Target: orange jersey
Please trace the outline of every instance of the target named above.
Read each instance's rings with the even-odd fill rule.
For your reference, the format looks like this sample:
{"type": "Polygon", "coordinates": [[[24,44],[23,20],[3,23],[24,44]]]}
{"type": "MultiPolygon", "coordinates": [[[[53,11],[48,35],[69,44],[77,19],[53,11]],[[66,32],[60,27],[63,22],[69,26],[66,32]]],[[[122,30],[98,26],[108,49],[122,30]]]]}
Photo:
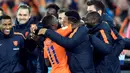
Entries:
{"type": "MultiPolygon", "coordinates": [[[[52,41],[48,38],[44,41],[44,58],[49,58],[50,63],[51,61],[52,68],[51,73],[71,73],[69,69],[69,67],[67,63],[68,58],[66,54],[65,48],[64,48],[52,41]]],[[[71,26],[72,25],[68,26],[67,28],[62,28],[57,30],[56,32],[63,36],[66,36],[72,31],[71,26]]]]}

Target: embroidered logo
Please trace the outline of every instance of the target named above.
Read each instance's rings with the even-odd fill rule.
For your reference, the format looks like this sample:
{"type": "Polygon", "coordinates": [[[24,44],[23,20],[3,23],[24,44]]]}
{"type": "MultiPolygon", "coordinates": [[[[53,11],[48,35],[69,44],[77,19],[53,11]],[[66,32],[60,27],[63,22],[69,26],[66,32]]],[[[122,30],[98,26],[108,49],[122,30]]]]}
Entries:
{"type": "Polygon", "coordinates": [[[18,41],[13,41],[14,46],[18,46],[18,41]]]}

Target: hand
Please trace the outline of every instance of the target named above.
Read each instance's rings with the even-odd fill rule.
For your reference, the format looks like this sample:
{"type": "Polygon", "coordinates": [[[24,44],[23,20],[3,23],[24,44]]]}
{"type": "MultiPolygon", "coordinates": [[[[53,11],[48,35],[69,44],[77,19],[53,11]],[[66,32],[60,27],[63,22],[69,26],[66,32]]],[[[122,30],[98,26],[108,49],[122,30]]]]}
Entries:
{"type": "Polygon", "coordinates": [[[29,36],[30,39],[34,39],[35,36],[37,36],[33,33],[30,33],[29,36]]]}
{"type": "Polygon", "coordinates": [[[43,28],[39,30],[38,35],[44,35],[46,33],[47,29],[45,28],[43,28]]]}
{"type": "Polygon", "coordinates": [[[125,55],[128,50],[123,50],[121,53],[121,55],[125,55]]]}
{"type": "Polygon", "coordinates": [[[34,33],[36,32],[34,31],[38,29],[36,25],[37,24],[32,24],[30,28],[30,30],[33,34],[34,33]]]}

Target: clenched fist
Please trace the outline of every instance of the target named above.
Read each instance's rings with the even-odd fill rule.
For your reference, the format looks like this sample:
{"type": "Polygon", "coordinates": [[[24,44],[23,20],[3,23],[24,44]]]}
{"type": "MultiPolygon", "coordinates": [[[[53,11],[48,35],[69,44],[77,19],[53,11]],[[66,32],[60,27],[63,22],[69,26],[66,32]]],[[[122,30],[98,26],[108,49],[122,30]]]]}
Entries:
{"type": "Polygon", "coordinates": [[[30,28],[30,31],[33,33],[35,33],[35,29],[36,30],[39,28],[35,25],[37,24],[32,24],[30,28]]]}

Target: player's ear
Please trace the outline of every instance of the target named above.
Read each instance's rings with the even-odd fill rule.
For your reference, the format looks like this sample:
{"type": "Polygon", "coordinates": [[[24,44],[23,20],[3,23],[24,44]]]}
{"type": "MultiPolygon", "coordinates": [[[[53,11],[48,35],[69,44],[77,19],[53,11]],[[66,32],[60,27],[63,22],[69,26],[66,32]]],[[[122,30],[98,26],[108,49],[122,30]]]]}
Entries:
{"type": "Polygon", "coordinates": [[[98,10],[98,12],[100,15],[101,17],[102,13],[102,10],[98,10]]]}

